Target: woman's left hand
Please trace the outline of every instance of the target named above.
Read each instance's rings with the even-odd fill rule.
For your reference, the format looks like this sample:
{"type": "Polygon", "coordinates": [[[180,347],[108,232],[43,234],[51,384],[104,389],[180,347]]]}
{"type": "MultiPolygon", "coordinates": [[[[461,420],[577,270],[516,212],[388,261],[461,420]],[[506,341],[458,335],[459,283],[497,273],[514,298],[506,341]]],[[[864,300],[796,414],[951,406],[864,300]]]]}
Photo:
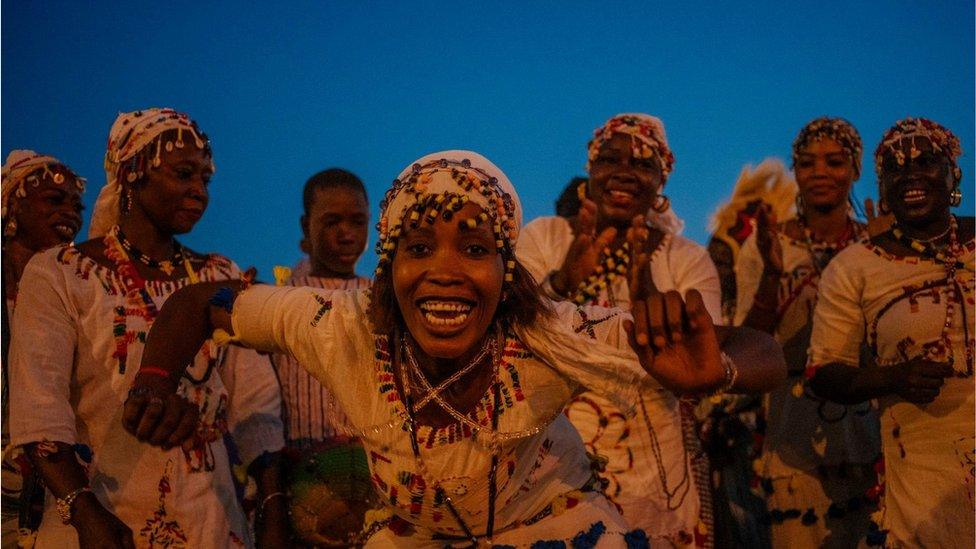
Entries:
{"type": "Polygon", "coordinates": [[[142,442],[167,449],[190,442],[199,425],[200,413],[198,406],[192,403],[169,388],[151,384],[138,378],[124,405],[122,421],[124,428],[142,442]]]}
{"type": "MultiPolygon", "coordinates": [[[[650,255],[645,251],[636,255],[631,265],[629,282],[633,323],[628,326],[632,345],[646,371],[668,389],[677,394],[710,392],[722,386],[726,380],[719,342],[712,320],[698,291],[692,289],[683,297],[676,291],[660,292],[653,280],[650,268],[650,255]]],[[[643,250],[640,231],[633,228],[628,231],[628,238],[632,240],[631,250],[643,250]]]]}

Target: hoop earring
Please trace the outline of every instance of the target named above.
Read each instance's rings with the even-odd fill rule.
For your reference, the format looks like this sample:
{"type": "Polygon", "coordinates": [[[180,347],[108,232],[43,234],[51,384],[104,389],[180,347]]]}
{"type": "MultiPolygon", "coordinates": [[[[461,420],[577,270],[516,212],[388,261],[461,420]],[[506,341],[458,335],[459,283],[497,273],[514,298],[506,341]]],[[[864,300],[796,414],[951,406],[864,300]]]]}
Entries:
{"type": "Polygon", "coordinates": [[[664,213],[669,209],[670,205],[670,199],[666,196],[660,193],[655,199],[654,203],[651,204],[651,209],[658,213],[664,213]]]}
{"type": "Polygon", "coordinates": [[[963,197],[960,186],[957,184],[950,193],[949,198],[949,203],[951,207],[958,207],[961,203],[963,197]]]}

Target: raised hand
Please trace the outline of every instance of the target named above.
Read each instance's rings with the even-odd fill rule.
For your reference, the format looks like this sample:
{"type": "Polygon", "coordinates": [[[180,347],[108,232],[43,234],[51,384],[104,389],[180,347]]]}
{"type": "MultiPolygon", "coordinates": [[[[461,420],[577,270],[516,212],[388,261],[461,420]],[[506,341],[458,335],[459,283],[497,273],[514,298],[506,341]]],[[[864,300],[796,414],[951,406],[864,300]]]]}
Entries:
{"type": "Polygon", "coordinates": [[[550,281],[554,289],[561,295],[569,297],[588,276],[593,273],[598,264],[602,251],[613,242],[617,234],[617,229],[612,227],[607,228],[597,235],[596,228],[597,207],[595,203],[588,199],[583,199],[577,218],[574,230],[575,238],[560,269],[555,273],[550,281]]]}
{"type": "Polygon", "coordinates": [[[627,232],[633,250],[642,250],[632,258],[629,281],[633,323],[627,326],[633,347],[646,371],[668,389],[677,394],[711,392],[725,383],[725,369],[722,363],[720,346],[712,321],[698,290],[691,290],[683,297],[676,291],[660,292],[653,281],[650,269],[650,255],[645,248],[640,229],[633,227],[627,232]]]}
{"type": "Polygon", "coordinates": [[[943,362],[936,362],[920,358],[915,358],[906,362],[884,368],[889,374],[888,378],[891,385],[891,392],[898,394],[901,398],[916,404],[927,404],[932,402],[938,395],[944,383],[945,378],[952,376],[955,372],[950,364],[943,362]]]}
{"type": "Polygon", "coordinates": [[[869,196],[864,202],[864,208],[867,219],[867,230],[870,237],[874,237],[885,232],[890,228],[894,221],[894,217],[891,213],[886,214],[882,213],[879,207],[876,212],[875,204],[869,196]]]}
{"type": "Polygon", "coordinates": [[[777,220],[770,206],[766,204],[762,204],[757,212],[756,221],[756,232],[757,246],[764,263],[765,269],[773,273],[782,273],[784,266],[782,248],[778,236],[777,220]]]}

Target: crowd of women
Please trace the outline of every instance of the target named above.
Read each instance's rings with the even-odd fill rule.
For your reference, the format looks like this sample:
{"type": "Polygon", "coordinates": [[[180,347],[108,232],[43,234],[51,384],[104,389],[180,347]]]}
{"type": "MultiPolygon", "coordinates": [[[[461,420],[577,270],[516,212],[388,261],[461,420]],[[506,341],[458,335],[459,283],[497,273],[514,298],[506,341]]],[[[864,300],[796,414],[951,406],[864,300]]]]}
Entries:
{"type": "Polygon", "coordinates": [[[793,144],[792,173],[772,161],[744,171],[730,203],[719,212],[708,249],[688,240],[664,190],[675,163],[661,120],[645,114],[619,114],[597,129],[586,148],[586,177],[574,179],[558,201],[557,215],[524,223],[517,188],[493,162],[470,150],[437,151],[405,165],[380,203],[376,271],[370,279],[355,272],[368,238],[369,200],[362,181],[338,167],[315,174],[301,192],[304,261],[293,270],[276,267],[272,285],[220,254],[191,251],[176,239],[192,230],[207,208],[214,158],[207,136],[183,112],[156,108],[121,114],[111,128],[105,159],[106,178],[89,221],[89,240],[78,243],[85,180],[53,156],[13,150],[3,167],[3,546],[72,547],[398,546],[413,547],[743,547],[972,546],[974,542],[974,222],[950,212],[961,200],[960,144],[950,130],[924,118],[903,118],[885,132],[874,154],[879,200],[861,221],[850,189],[861,174],[863,144],[856,128],[841,118],[817,118],[802,128],[793,144]]]}

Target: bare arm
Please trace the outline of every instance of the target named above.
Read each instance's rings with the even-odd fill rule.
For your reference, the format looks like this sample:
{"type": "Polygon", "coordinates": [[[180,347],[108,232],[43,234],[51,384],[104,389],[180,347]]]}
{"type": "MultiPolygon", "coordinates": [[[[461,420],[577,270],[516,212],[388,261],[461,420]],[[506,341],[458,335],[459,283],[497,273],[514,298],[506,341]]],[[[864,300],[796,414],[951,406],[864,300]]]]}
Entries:
{"type": "Polygon", "coordinates": [[[810,382],[811,387],[819,396],[844,404],[855,404],[876,398],[892,395],[897,395],[905,400],[918,404],[926,404],[934,400],[938,395],[946,377],[953,375],[953,370],[950,365],[917,358],[906,362],[887,367],[867,366],[857,367],[839,363],[830,363],[818,368],[810,382]]]}
{"type": "Polygon", "coordinates": [[[786,365],[781,347],[769,334],[749,327],[737,327],[715,326],[722,351],[731,357],[735,363],[738,373],[735,383],[728,392],[748,394],[761,394],[775,389],[785,381],[787,373],[786,365]]]}

